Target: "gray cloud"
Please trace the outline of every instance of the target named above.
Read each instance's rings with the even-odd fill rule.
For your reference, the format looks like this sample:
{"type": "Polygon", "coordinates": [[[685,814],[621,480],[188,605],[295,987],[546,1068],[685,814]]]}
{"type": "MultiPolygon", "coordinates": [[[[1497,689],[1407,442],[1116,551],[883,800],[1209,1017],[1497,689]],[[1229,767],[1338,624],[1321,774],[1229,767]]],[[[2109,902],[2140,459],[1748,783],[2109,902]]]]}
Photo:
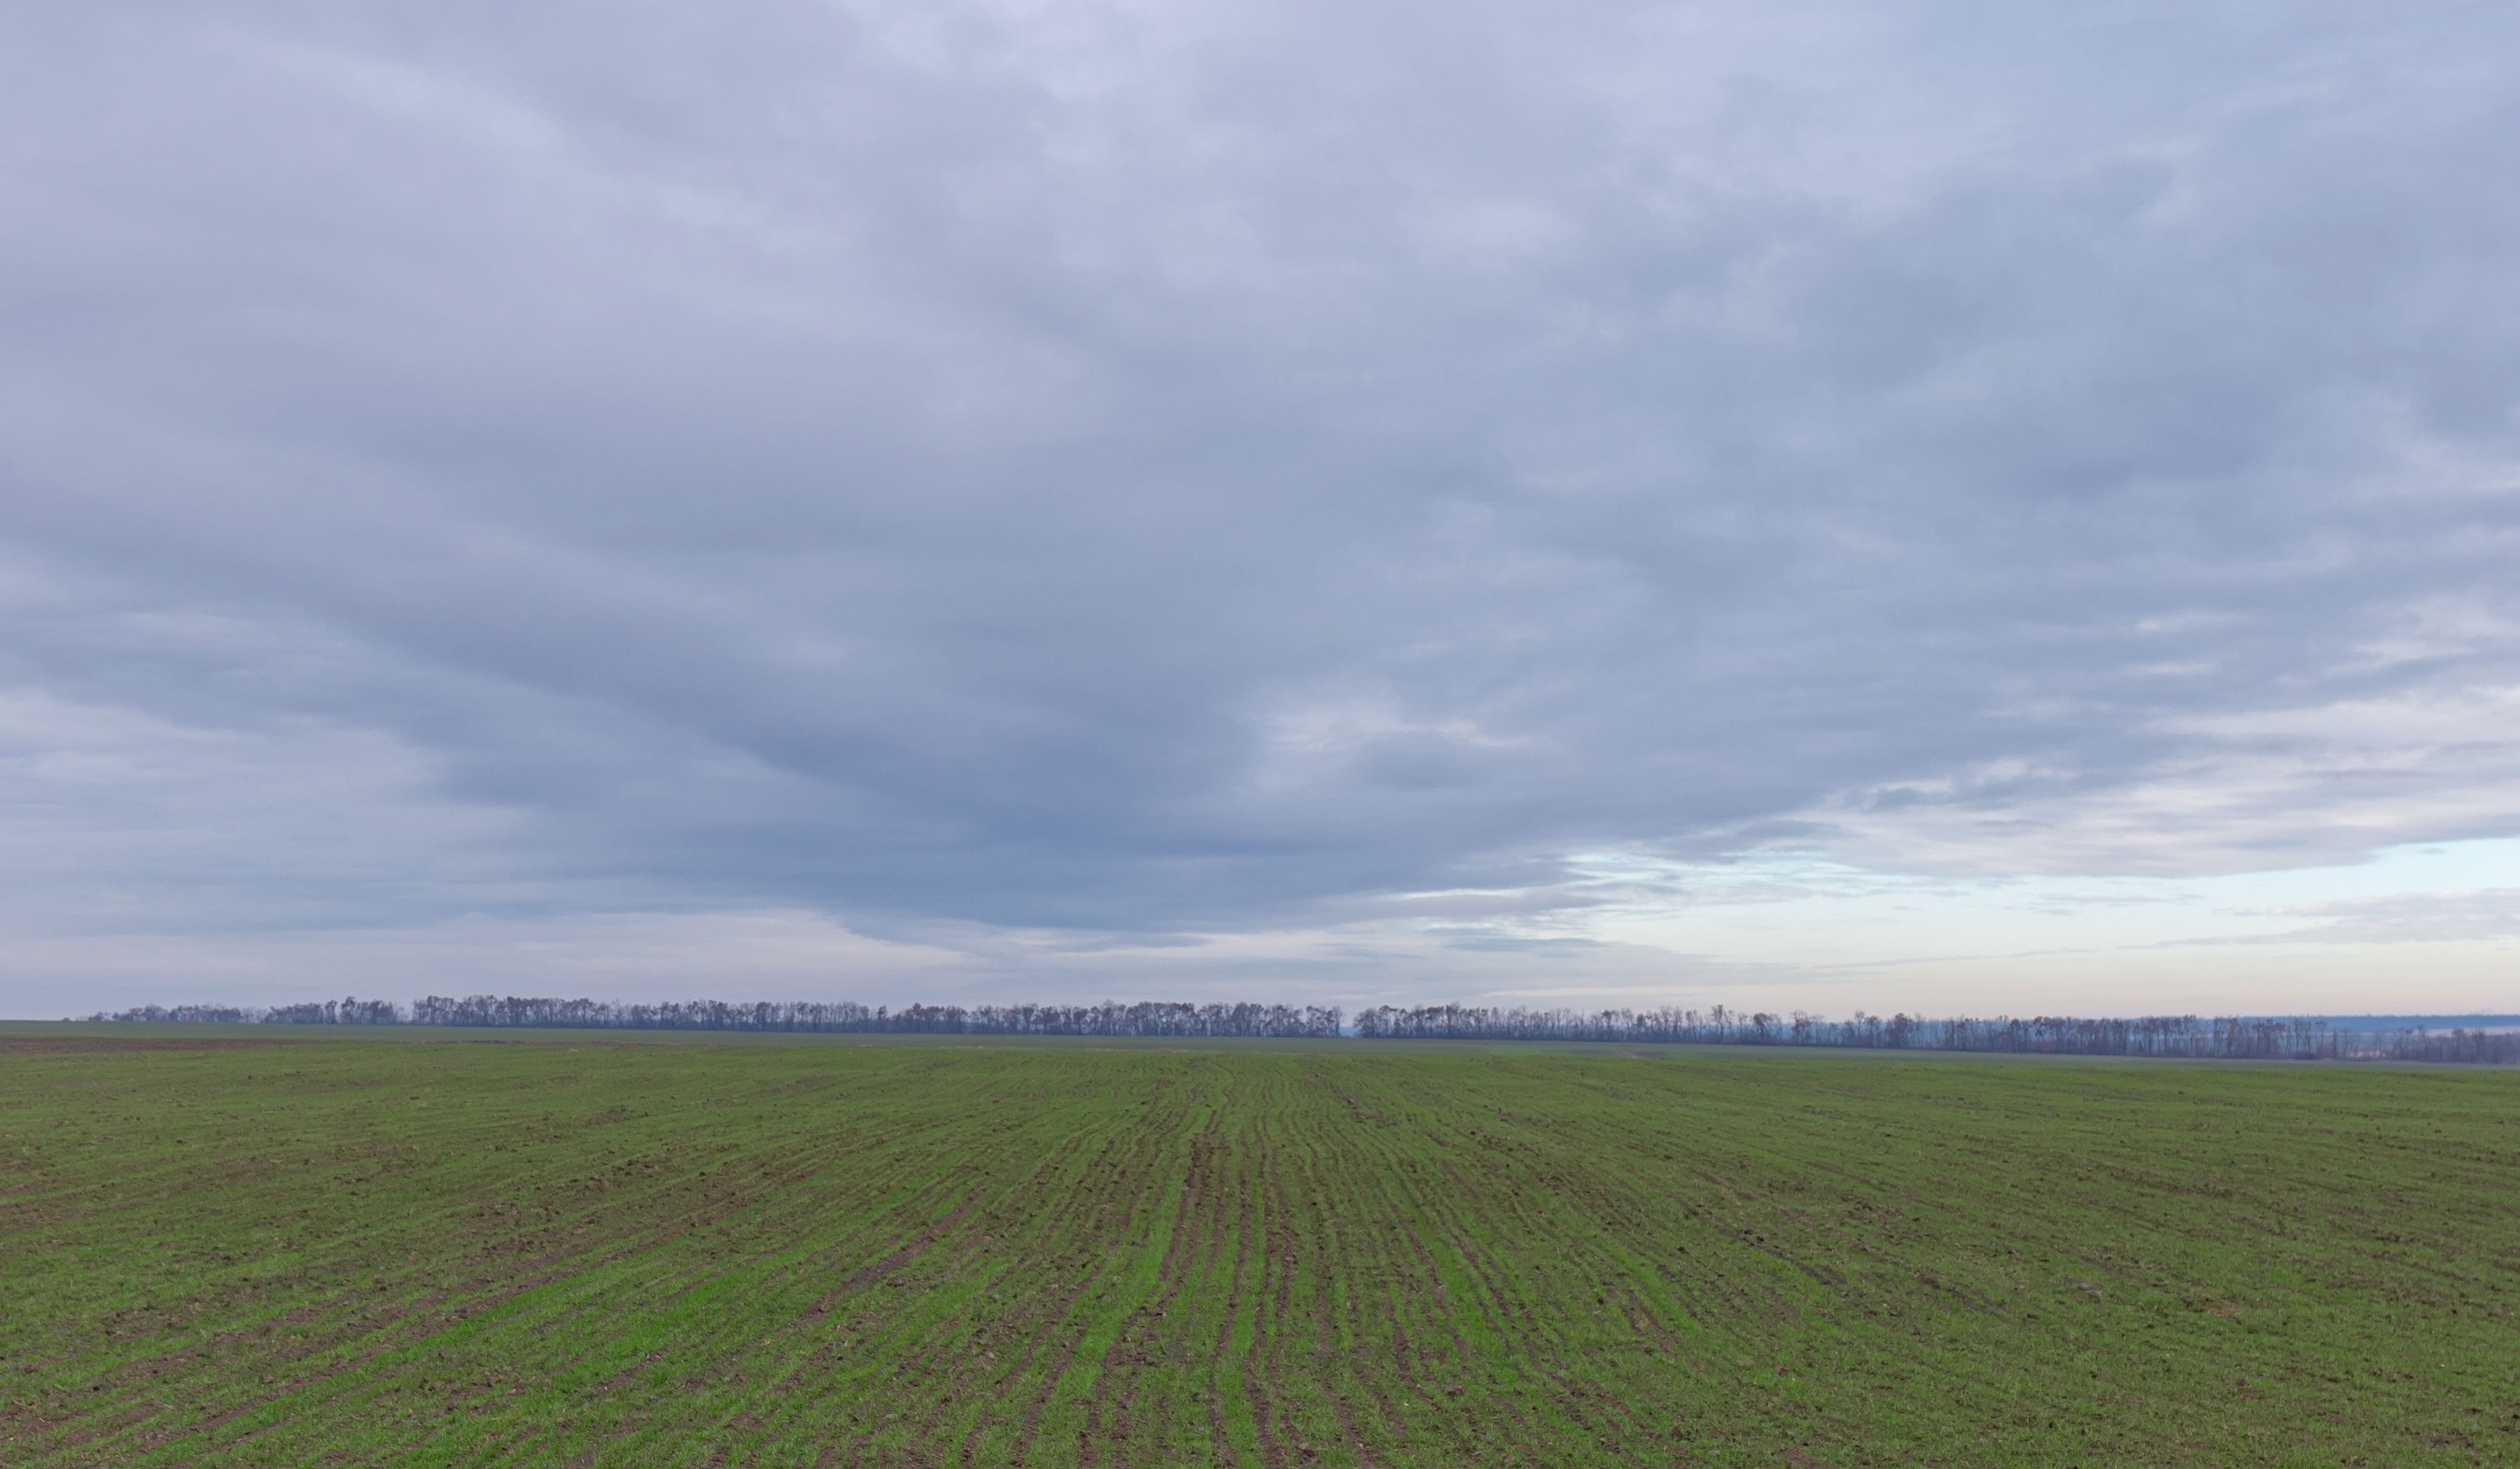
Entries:
{"type": "Polygon", "coordinates": [[[2311,926],[2272,934],[2193,941],[2287,944],[2318,943],[2385,944],[2461,942],[2470,943],[2520,939],[2520,889],[2484,889],[2393,895],[2375,897],[2334,900],[2274,910],[2266,916],[2311,920],[2311,926]]]}
{"type": "Polygon", "coordinates": [[[2519,339],[2515,19],[2502,7],[2136,7],[2065,19],[1993,7],[1197,8],[760,4],[371,13],[317,5],[88,6],[0,20],[0,494],[6,498],[0,772],[33,907],[95,928],[407,926],[464,913],[783,908],[907,938],[961,924],[1144,936],[1285,928],[1414,893],[1546,890],[1581,850],[1720,856],[1777,843],[1834,849],[1888,868],[2176,873],[2351,859],[2377,845],[2520,831],[2520,743],[2490,715],[2520,683],[2510,568],[2520,548],[2519,339]]]}

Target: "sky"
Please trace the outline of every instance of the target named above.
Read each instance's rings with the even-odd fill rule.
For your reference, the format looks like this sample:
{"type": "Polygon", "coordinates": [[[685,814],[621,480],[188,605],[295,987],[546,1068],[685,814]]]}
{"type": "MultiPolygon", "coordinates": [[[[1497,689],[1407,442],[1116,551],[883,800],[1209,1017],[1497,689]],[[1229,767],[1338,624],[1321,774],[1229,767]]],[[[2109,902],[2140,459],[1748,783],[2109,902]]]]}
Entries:
{"type": "Polygon", "coordinates": [[[109,0],[0,9],[0,1014],[45,1017],[139,1004],[488,992],[926,1001],[1137,998],[2083,1014],[2520,1011],[2520,10],[2495,4],[1393,4],[1375,0],[696,0],[406,7],[109,0]]]}

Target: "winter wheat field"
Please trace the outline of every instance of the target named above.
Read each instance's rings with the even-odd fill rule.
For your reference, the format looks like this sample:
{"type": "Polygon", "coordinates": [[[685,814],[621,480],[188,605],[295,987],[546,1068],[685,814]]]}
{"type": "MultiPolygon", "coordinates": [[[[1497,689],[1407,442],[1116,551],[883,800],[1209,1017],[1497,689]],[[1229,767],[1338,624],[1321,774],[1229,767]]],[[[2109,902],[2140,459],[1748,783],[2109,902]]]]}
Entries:
{"type": "Polygon", "coordinates": [[[1238,1044],[603,1037],[269,1039],[269,1030],[19,1027],[1,1038],[0,1463],[33,1464],[1239,1465],[2511,1464],[2520,1447],[2520,1073],[2440,1069],[1328,1042],[1238,1044]]]}

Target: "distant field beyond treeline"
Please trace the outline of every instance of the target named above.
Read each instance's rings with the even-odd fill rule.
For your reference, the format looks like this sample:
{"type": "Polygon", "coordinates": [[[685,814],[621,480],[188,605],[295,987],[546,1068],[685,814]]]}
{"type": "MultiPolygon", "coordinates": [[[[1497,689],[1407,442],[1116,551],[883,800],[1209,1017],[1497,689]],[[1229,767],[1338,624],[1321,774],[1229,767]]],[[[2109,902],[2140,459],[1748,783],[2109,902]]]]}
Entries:
{"type": "Polygon", "coordinates": [[[1822,1052],[1233,1042],[1216,1048],[939,1042],[467,1045],[98,1031],[13,1036],[0,1067],[0,1464],[309,1464],[1292,1466],[2510,1464],[2520,1452],[2520,1073],[2486,1070],[1909,1059],[1868,1065],[1822,1052]]]}

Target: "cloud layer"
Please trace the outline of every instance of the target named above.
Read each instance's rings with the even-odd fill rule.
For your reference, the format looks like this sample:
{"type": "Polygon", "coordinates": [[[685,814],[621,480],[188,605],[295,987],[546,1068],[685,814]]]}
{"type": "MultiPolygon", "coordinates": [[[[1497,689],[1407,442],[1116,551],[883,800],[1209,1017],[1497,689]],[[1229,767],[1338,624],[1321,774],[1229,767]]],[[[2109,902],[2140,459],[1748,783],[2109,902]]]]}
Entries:
{"type": "Polygon", "coordinates": [[[919,4],[441,7],[398,17],[314,4],[26,8],[0,21],[0,785],[22,923],[51,933],[325,932],[644,911],[804,913],[904,943],[997,931],[1134,943],[1591,902],[1583,862],[1819,851],[1889,872],[2185,875],[2349,862],[2387,845],[2520,833],[2520,17],[2497,6],[1781,7],[919,4]]]}

